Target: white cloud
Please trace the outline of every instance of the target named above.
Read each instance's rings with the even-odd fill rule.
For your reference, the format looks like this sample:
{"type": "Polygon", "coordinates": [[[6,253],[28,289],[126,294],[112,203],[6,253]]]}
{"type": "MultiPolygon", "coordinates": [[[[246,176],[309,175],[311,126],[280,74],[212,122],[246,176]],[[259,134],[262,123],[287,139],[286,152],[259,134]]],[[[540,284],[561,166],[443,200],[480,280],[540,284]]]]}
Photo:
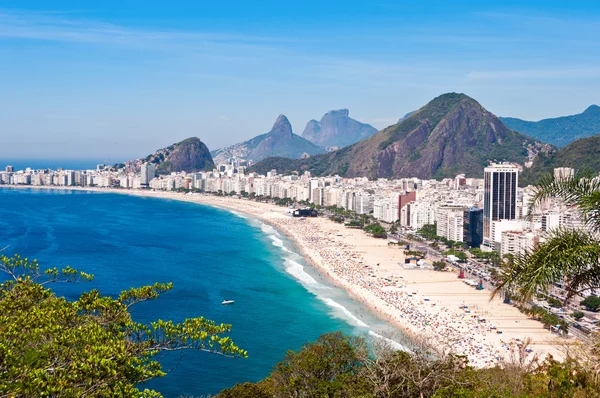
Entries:
{"type": "Polygon", "coordinates": [[[134,29],[100,21],[70,18],[65,18],[55,13],[44,13],[24,12],[0,9],[0,38],[9,39],[22,39],[120,46],[154,49],[170,49],[174,46],[178,48],[213,49],[217,47],[229,47],[251,49],[255,50],[260,49],[273,50],[284,43],[296,41],[292,39],[276,37],[265,37],[206,32],[191,32],[171,30],[150,30],[134,29]]]}
{"type": "Polygon", "coordinates": [[[472,71],[467,74],[467,79],[480,80],[505,79],[570,79],[589,78],[600,77],[600,68],[563,68],[561,69],[536,69],[508,70],[486,71],[472,71]]]}

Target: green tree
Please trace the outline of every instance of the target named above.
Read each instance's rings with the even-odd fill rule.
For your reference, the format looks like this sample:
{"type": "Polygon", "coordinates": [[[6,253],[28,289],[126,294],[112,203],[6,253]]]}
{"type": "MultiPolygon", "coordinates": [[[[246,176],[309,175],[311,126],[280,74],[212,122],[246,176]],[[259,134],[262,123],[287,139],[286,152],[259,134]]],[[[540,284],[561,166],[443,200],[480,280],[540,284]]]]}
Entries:
{"type": "Polygon", "coordinates": [[[423,227],[418,230],[417,233],[424,238],[428,240],[432,240],[440,238],[437,235],[437,227],[436,223],[432,224],[427,224],[423,225],[423,227]]]}
{"type": "Polygon", "coordinates": [[[459,261],[461,262],[465,262],[467,259],[467,254],[464,252],[453,248],[449,250],[443,253],[443,254],[447,256],[449,255],[453,255],[458,258],[459,261]]]}
{"type": "Polygon", "coordinates": [[[361,389],[361,380],[358,374],[362,365],[360,351],[365,349],[362,338],[345,336],[340,331],[322,335],[316,342],[306,345],[299,352],[288,351],[283,361],[276,365],[271,375],[274,396],[297,397],[315,397],[358,396],[353,394],[361,389]]]}
{"type": "Polygon", "coordinates": [[[221,391],[215,398],[273,398],[272,383],[270,378],[267,378],[256,383],[251,383],[249,382],[237,384],[230,388],[221,391]]]}
{"type": "Polygon", "coordinates": [[[432,265],[435,271],[443,271],[446,267],[447,266],[446,262],[442,260],[443,261],[434,261],[432,265]]]}
{"type": "Polygon", "coordinates": [[[0,270],[9,276],[0,286],[0,396],[64,396],[113,397],[160,396],[159,392],[137,389],[145,381],[166,375],[155,358],[159,352],[187,349],[194,349],[231,356],[247,357],[247,353],[235,345],[231,339],[221,335],[230,331],[230,325],[217,324],[202,317],[187,319],[182,323],[160,320],[147,324],[136,323],[131,319],[130,308],[136,304],[157,298],[172,288],[171,284],[156,284],[124,291],[116,298],[102,296],[96,289],[83,293],[77,301],[69,301],[56,295],[44,285],[50,282],[71,282],[91,280],[93,276],[70,268],[41,271],[37,262],[16,255],[11,258],[0,256],[0,270]]]}
{"type": "Polygon", "coordinates": [[[385,229],[378,223],[373,223],[364,227],[365,232],[369,233],[370,234],[374,237],[380,238],[384,238],[388,236],[387,235],[385,229]]]}
{"type": "Polygon", "coordinates": [[[584,317],[586,315],[583,312],[579,311],[574,311],[572,315],[574,319],[578,321],[584,317]]]}
{"type": "MultiPolygon", "coordinates": [[[[600,288],[600,241],[596,235],[580,229],[568,229],[561,228],[551,231],[545,242],[536,248],[516,257],[513,266],[506,267],[501,283],[497,288],[497,292],[506,288],[517,288],[525,298],[531,297],[539,289],[546,290],[549,285],[565,280],[566,300],[583,291],[600,288]]],[[[541,202],[552,197],[558,198],[577,210],[590,230],[600,231],[600,178],[579,177],[555,179],[552,174],[543,178],[536,188],[536,192],[531,202],[530,209],[537,209],[541,202]]]]}
{"type": "Polygon", "coordinates": [[[561,301],[553,297],[548,297],[547,302],[548,300],[549,305],[556,308],[562,308],[563,305],[561,301]]]}
{"type": "Polygon", "coordinates": [[[600,297],[593,295],[591,295],[586,298],[579,303],[584,306],[587,309],[591,311],[597,311],[600,307],[600,297]]]}

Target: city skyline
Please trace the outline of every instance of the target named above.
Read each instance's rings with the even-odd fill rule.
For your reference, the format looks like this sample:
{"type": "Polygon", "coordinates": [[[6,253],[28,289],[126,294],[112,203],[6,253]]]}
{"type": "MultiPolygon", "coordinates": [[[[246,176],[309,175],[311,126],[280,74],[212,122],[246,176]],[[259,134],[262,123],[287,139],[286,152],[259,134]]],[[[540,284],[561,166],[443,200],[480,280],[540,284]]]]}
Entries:
{"type": "Polygon", "coordinates": [[[175,7],[157,2],[133,2],[116,7],[112,1],[84,7],[70,0],[58,0],[50,6],[40,1],[9,2],[0,8],[0,53],[3,58],[0,126],[3,140],[0,156],[13,158],[58,157],[126,160],[144,156],[158,148],[191,136],[199,136],[211,150],[239,142],[268,131],[278,114],[287,114],[296,134],[301,134],[306,123],[332,109],[349,108],[351,117],[382,129],[446,91],[465,92],[496,115],[535,120],[579,113],[598,101],[599,77],[596,29],[600,13],[597,6],[570,4],[568,11],[558,2],[483,4],[479,2],[462,2],[461,6],[432,2],[409,5],[386,3],[339,2],[290,4],[233,2],[207,5],[188,2],[175,7]]]}

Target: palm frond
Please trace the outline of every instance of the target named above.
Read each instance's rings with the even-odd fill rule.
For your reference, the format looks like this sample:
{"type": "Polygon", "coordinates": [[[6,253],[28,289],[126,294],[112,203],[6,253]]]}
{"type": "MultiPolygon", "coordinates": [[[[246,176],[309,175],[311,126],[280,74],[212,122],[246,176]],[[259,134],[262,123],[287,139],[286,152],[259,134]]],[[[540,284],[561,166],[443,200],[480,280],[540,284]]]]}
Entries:
{"type": "Polygon", "coordinates": [[[564,281],[567,294],[567,300],[581,291],[600,288],[600,241],[585,231],[577,230],[556,229],[550,233],[546,242],[536,248],[516,257],[513,265],[504,269],[501,276],[502,281],[496,289],[495,294],[503,290],[518,290],[521,296],[526,299],[530,298],[540,289],[545,291],[549,285],[559,282],[564,281]]]}
{"type": "Polygon", "coordinates": [[[577,176],[557,179],[552,175],[546,175],[541,178],[538,184],[535,188],[535,193],[530,202],[530,208],[529,215],[538,208],[543,201],[550,198],[555,197],[565,202],[565,204],[576,207],[582,215],[584,220],[588,226],[596,230],[600,230],[600,178],[597,177],[593,178],[577,176]]]}

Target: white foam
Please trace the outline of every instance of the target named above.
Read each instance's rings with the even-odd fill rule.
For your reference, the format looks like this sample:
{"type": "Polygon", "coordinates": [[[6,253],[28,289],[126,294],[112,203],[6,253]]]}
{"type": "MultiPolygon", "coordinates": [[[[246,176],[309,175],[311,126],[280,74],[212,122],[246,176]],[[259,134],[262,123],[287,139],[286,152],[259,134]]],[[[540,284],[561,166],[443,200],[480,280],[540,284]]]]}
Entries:
{"type": "Polygon", "coordinates": [[[236,211],[230,210],[230,212],[238,217],[245,219],[247,219],[247,217],[246,216],[241,214],[236,211]]]}
{"type": "Polygon", "coordinates": [[[264,233],[269,234],[279,235],[279,233],[272,227],[271,226],[264,223],[261,223],[261,229],[264,233]]]}
{"type": "Polygon", "coordinates": [[[332,299],[319,296],[316,296],[324,302],[329,306],[333,308],[341,311],[350,321],[352,323],[358,326],[368,328],[368,325],[362,321],[350,312],[347,308],[333,300],[332,299]]]}
{"type": "Polygon", "coordinates": [[[311,285],[319,285],[319,283],[310,275],[305,271],[303,266],[295,261],[288,258],[284,261],[286,273],[287,272],[298,280],[304,283],[311,285]]]}
{"type": "Polygon", "coordinates": [[[285,249],[284,244],[283,246],[283,241],[276,236],[274,235],[269,235],[269,238],[273,241],[272,244],[277,247],[279,247],[285,249]]]}
{"type": "Polygon", "coordinates": [[[397,350],[407,351],[405,347],[401,344],[395,341],[385,337],[371,330],[368,331],[369,335],[385,341],[390,344],[391,347],[397,350]]]}

